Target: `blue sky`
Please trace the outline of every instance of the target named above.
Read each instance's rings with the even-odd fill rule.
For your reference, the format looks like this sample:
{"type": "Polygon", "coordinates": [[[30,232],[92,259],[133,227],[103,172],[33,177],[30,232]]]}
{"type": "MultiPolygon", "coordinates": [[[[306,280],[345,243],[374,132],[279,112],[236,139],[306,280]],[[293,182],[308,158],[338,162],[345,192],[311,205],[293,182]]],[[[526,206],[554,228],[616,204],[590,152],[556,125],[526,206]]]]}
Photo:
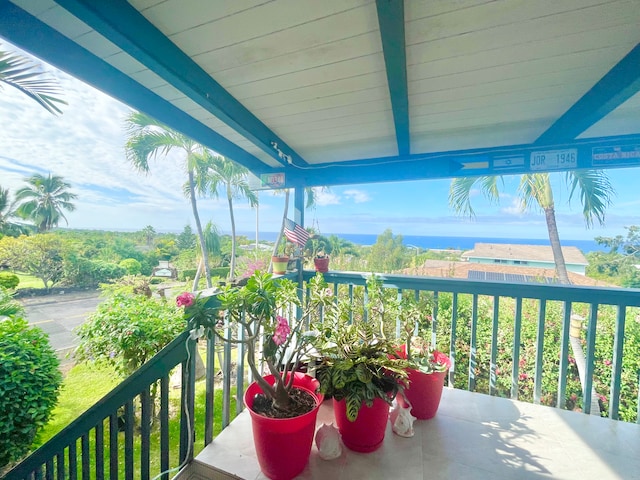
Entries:
{"type": "MultiPolygon", "coordinates": [[[[72,228],[139,230],[150,224],[158,231],[179,231],[187,224],[193,224],[189,203],[182,194],[182,185],[186,177],[179,154],[151,163],[151,175],[141,176],[126,162],[124,151],[125,138],[124,119],[131,110],[125,105],[55,69],[45,66],[59,81],[68,104],[60,116],[53,116],[27,97],[7,86],[0,86],[0,185],[14,192],[23,185],[24,178],[35,173],[52,173],[64,177],[78,196],[76,211],[66,215],[72,228]]],[[[449,180],[341,186],[318,192],[317,207],[306,212],[306,225],[316,227],[322,233],[363,233],[378,234],[390,227],[395,234],[417,235],[522,238],[546,238],[546,228],[543,215],[539,212],[522,213],[518,208],[517,191],[518,177],[506,177],[499,205],[488,204],[479,194],[472,199],[477,218],[470,220],[456,216],[447,204],[449,180]]],[[[557,174],[555,193],[557,219],[561,238],[590,240],[597,236],[613,236],[625,233],[624,226],[640,225],[640,198],[637,185],[638,169],[609,170],[608,174],[616,192],[607,214],[605,227],[585,228],[578,199],[568,202],[568,191],[561,182],[561,174],[557,174]]],[[[279,228],[285,197],[263,190],[259,195],[259,230],[274,231],[279,228]]],[[[229,232],[229,218],[226,199],[199,199],[202,223],[212,220],[224,234],[229,232]]],[[[235,205],[237,230],[247,232],[256,230],[256,210],[240,199],[235,205]]],[[[15,50],[6,42],[0,42],[0,48],[15,50]]]]}

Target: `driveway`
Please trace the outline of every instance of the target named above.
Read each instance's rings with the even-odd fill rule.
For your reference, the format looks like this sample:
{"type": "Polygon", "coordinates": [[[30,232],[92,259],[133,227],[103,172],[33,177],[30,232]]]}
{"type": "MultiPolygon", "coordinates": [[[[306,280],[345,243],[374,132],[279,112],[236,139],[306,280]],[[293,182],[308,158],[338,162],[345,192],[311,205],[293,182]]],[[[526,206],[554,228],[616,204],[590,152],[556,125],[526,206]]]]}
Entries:
{"type": "Polygon", "coordinates": [[[77,292],[18,299],[24,305],[26,312],[26,317],[30,325],[36,325],[49,335],[51,345],[58,353],[60,359],[63,364],[72,362],[66,356],[67,352],[72,351],[78,343],[78,338],[72,330],[82,324],[90,314],[94,312],[97,305],[103,301],[99,291],[89,291],[87,292],[77,292]]]}

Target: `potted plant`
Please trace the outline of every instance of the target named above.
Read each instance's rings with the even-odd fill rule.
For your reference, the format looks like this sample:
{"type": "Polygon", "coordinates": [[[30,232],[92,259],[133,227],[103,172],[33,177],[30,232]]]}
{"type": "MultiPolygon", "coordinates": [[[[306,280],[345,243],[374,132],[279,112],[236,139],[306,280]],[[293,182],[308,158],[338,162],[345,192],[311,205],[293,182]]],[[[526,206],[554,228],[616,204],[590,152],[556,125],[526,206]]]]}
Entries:
{"type": "Polygon", "coordinates": [[[429,341],[422,336],[416,334],[421,330],[428,331],[431,317],[424,313],[426,307],[414,298],[404,296],[398,305],[398,316],[402,321],[402,343],[395,352],[398,357],[407,360],[408,386],[403,388],[402,394],[398,395],[398,402],[401,406],[411,408],[411,414],[418,419],[429,419],[434,417],[439,406],[446,376],[451,364],[450,357],[432,348],[429,341]]]}
{"type": "MultiPolygon", "coordinates": [[[[296,371],[303,358],[308,352],[313,334],[303,330],[307,322],[307,312],[298,321],[290,321],[294,307],[300,305],[296,285],[288,279],[275,279],[268,273],[256,272],[247,279],[246,285],[239,287],[227,287],[217,297],[201,298],[185,292],[177,298],[178,306],[184,306],[190,328],[205,328],[226,342],[246,344],[247,361],[255,380],[245,392],[244,401],[251,415],[254,439],[259,464],[264,474],[271,479],[291,479],[303,470],[308,460],[315,430],[316,416],[324,395],[317,392],[318,384],[317,380],[296,371]],[[263,343],[262,359],[256,359],[256,346],[261,339],[263,343]],[[234,333],[230,339],[223,331],[228,325],[234,333]],[[264,364],[270,374],[263,376],[261,368],[264,364]]],[[[309,300],[308,312],[320,305],[314,300],[309,300]]],[[[319,303],[325,301],[322,297],[315,297],[319,303]]]]}
{"type": "Polygon", "coordinates": [[[329,268],[329,259],[330,259],[329,255],[325,254],[324,251],[320,251],[315,255],[314,260],[314,264],[316,272],[324,273],[328,272],[329,268]]]}
{"type": "Polygon", "coordinates": [[[395,344],[384,335],[382,326],[371,319],[365,322],[364,318],[349,320],[350,304],[344,301],[336,301],[326,304],[323,324],[319,325],[320,335],[315,338],[314,344],[322,362],[315,373],[320,383],[320,392],[332,397],[336,422],[344,444],[353,451],[370,452],[377,449],[382,445],[388,420],[389,408],[398,390],[400,381],[407,376],[405,369],[406,362],[393,356],[395,344]]]}
{"type": "Polygon", "coordinates": [[[285,241],[281,246],[277,254],[272,256],[272,266],[274,274],[286,274],[288,264],[292,253],[295,246],[291,242],[285,241]]]}

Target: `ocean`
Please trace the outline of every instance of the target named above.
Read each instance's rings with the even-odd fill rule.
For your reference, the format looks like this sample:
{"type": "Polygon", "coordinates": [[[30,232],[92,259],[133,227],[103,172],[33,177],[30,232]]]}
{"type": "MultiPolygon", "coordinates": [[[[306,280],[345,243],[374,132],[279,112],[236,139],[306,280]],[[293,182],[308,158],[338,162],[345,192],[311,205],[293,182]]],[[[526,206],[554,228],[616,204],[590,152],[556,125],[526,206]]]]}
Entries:
{"type": "MultiPolygon", "coordinates": [[[[521,244],[530,245],[551,245],[547,239],[522,239],[479,237],[433,236],[403,235],[403,241],[404,245],[418,247],[422,249],[448,249],[469,250],[473,248],[475,243],[521,244]]],[[[378,234],[323,233],[325,237],[334,235],[359,245],[372,245],[376,243],[378,234]]],[[[562,246],[574,246],[580,249],[585,254],[591,251],[608,251],[605,247],[599,245],[593,240],[579,240],[561,239],[562,246]]],[[[259,240],[273,242],[277,239],[277,232],[260,232],[259,240]]],[[[241,232],[250,239],[255,238],[255,232],[241,232]]]]}

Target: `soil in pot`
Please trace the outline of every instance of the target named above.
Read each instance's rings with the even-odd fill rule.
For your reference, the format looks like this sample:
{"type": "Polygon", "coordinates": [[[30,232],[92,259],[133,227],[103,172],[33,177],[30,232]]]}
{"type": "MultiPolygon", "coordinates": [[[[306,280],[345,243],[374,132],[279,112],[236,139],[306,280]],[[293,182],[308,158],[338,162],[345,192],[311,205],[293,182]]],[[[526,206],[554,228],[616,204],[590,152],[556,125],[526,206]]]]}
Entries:
{"type": "Polygon", "coordinates": [[[303,415],[311,411],[316,407],[317,399],[307,391],[299,389],[293,389],[290,393],[291,403],[288,409],[285,411],[275,407],[270,399],[263,394],[256,395],[253,400],[252,410],[256,413],[271,418],[291,418],[303,415]]]}

